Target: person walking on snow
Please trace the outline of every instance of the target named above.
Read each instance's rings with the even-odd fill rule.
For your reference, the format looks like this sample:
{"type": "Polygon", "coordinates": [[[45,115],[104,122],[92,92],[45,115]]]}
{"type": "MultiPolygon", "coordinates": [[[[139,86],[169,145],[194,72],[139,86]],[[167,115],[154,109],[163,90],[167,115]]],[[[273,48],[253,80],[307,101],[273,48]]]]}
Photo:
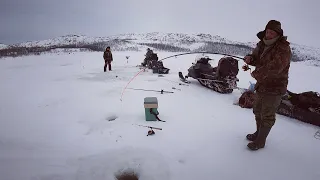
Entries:
{"type": "Polygon", "coordinates": [[[253,107],[253,112],[255,116],[256,126],[256,132],[247,135],[246,138],[251,141],[247,146],[251,150],[257,150],[265,147],[267,137],[276,120],[276,112],[281,102],[281,97],[286,93],[288,84],[288,76],[290,65],[290,60],[292,56],[290,44],[287,40],[287,36],[283,36],[283,30],[279,21],[275,20],[270,20],[267,24],[264,30],[258,33],[257,36],[260,40],[251,54],[245,56],[245,63],[252,66],[255,66],[255,70],[250,74],[257,82],[254,88],[255,92],[256,90],[253,107]]]}
{"type": "Polygon", "coordinates": [[[109,71],[111,71],[111,62],[113,61],[113,57],[111,51],[110,52],[110,47],[108,46],[105,51],[103,55],[104,61],[105,59],[104,72],[106,72],[106,69],[108,65],[109,67],[109,71]]]}

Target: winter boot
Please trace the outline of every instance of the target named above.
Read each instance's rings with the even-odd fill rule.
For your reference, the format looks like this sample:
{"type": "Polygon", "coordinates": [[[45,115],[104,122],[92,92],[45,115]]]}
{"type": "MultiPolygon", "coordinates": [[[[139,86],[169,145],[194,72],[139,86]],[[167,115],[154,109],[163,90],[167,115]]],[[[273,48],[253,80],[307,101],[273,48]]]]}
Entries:
{"type": "Polygon", "coordinates": [[[269,133],[271,129],[272,128],[266,127],[261,126],[259,130],[258,136],[257,137],[255,141],[248,143],[247,147],[251,150],[253,150],[254,151],[265,147],[266,140],[269,133]]]}
{"type": "Polygon", "coordinates": [[[247,134],[246,138],[250,141],[255,141],[259,132],[259,124],[257,120],[256,122],[256,132],[252,134],[247,134]]]}

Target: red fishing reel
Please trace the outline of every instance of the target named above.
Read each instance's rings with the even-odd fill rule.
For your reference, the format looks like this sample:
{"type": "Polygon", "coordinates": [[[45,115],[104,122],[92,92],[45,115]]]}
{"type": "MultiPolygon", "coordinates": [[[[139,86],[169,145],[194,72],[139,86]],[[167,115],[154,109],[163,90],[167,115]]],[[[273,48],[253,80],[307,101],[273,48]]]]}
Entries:
{"type": "Polygon", "coordinates": [[[149,130],[147,136],[150,136],[155,134],[155,133],[151,127],[151,130],[149,130]]]}

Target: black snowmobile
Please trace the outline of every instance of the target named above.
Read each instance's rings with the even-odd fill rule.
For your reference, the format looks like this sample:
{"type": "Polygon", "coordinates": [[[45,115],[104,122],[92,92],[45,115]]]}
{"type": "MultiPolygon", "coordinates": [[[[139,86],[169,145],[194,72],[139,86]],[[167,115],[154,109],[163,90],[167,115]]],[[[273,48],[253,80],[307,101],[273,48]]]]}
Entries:
{"type": "Polygon", "coordinates": [[[217,67],[212,67],[209,61],[213,59],[206,57],[202,57],[193,64],[188,70],[188,75],[184,77],[182,73],[183,72],[179,72],[179,77],[182,82],[191,83],[187,80],[189,76],[190,77],[195,79],[199,81],[201,85],[220,93],[225,94],[232,93],[233,89],[237,89],[237,81],[239,81],[237,75],[239,71],[238,64],[238,60],[231,57],[224,57],[220,59],[217,67]]]}
{"type": "Polygon", "coordinates": [[[143,63],[140,64],[145,67],[146,66],[149,68],[147,69],[152,69],[153,71],[153,73],[164,74],[168,74],[170,69],[163,66],[163,64],[161,60],[160,62],[156,53],[152,53],[148,58],[146,57],[143,63]]]}

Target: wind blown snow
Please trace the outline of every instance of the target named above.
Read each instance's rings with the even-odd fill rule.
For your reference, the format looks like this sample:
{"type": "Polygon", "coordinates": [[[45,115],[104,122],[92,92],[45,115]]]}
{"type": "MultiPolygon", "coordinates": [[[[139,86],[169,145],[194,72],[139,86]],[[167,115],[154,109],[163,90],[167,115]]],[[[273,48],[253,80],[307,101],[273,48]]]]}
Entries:
{"type": "MultiPolygon", "coordinates": [[[[161,94],[156,92],[125,89],[122,102],[120,100],[121,92],[133,76],[140,70],[135,66],[141,63],[144,57],[144,52],[114,52],[113,72],[103,72],[102,52],[73,52],[69,54],[52,54],[0,59],[0,175],[2,180],[107,180],[113,180],[116,172],[132,169],[140,174],[140,180],[171,180],[222,179],[226,180],[243,179],[249,180],[254,179],[267,180],[271,179],[310,180],[320,179],[320,172],[318,167],[320,142],[312,136],[319,128],[277,114],[277,121],[268,138],[265,148],[257,152],[247,151],[245,135],[255,130],[254,116],[251,109],[243,109],[232,104],[242,95],[236,89],[232,94],[222,95],[203,87],[195,80],[188,86],[179,85],[178,71],[186,72],[197,55],[182,56],[165,60],[164,66],[170,68],[170,73],[161,77],[149,70],[138,75],[130,84],[130,88],[173,91],[175,93],[161,94]],[[144,97],[158,97],[160,118],[167,122],[145,122],[143,102],[144,97]],[[137,125],[144,125],[162,128],[164,130],[155,130],[155,136],[146,136],[149,129],[137,125]]],[[[319,68],[306,65],[302,63],[292,63],[290,72],[289,89],[294,92],[311,91],[320,91],[318,80],[320,73],[319,68]]],[[[254,82],[249,73],[240,70],[238,77],[240,81],[238,86],[246,88],[250,85],[248,81],[254,82]]],[[[214,59],[211,65],[216,65],[221,56],[209,56],[214,59]]],[[[158,53],[160,59],[176,53],[158,53]]],[[[240,67],[244,64],[240,62],[240,67]]]]}

